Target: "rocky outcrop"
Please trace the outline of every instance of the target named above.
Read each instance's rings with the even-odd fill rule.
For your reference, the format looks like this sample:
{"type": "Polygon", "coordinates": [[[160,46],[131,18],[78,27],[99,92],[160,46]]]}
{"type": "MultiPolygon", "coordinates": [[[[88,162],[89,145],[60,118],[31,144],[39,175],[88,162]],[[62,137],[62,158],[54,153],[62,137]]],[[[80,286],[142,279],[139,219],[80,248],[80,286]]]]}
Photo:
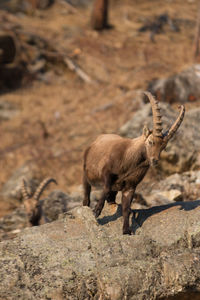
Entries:
{"type": "Polygon", "coordinates": [[[81,202],[80,198],[77,198],[70,195],[59,190],[55,190],[49,194],[48,197],[42,200],[42,209],[45,216],[47,222],[51,222],[57,220],[60,214],[61,214],[81,204],[81,202]]]}
{"type": "Polygon", "coordinates": [[[113,205],[105,207],[97,223],[90,208],[84,207],[77,207],[55,222],[38,227],[27,229],[13,240],[0,243],[0,251],[1,255],[0,262],[0,291],[1,299],[113,299],[160,299],[172,295],[190,295],[190,288],[193,293],[200,292],[200,247],[200,201],[179,203],[142,210],[134,210],[137,223],[132,219],[132,229],[135,234],[130,236],[121,235],[122,227],[121,207],[113,205]]]}
{"type": "Polygon", "coordinates": [[[180,174],[176,173],[170,176],[169,176],[162,180],[153,184],[149,184],[146,188],[142,190],[142,195],[144,199],[144,203],[148,206],[152,206],[157,205],[172,203],[175,201],[188,201],[195,200],[200,198],[200,171],[190,171],[180,174]]]}
{"type": "MultiPolygon", "coordinates": [[[[186,171],[193,169],[198,169],[200,166],[199,154],[200,146],[200,131],[198,130],[200,117],[200,109],[196,108],[186,112],[183,122],[172,140],[170,140],[166,148],[166,151],[163,151],[161,155],[160,166],[161,171],[166,174],[178,173],[186,171]]],[[[145,123],[152,129],[152,115],[151,108],[150,104],[145,104],[143,108],[134,114],[133,118],[120,128],[120,134],[127,137],[134,138],[142,134],[142,130],[145,123]]],[[[173,123],[177,116],[178,112],[173,110],[169,104],[165,103],[160,103],[163,124],[164,130],[167,130],[173,123]]]]}
{"type": "Polygon", "coordinates": [[[194,101],[199,99],[200,95],[200,65],[196,64],[185,70],[168,78],[158,79],[151,82],[148,87],[148,90],[158,98],[159,100],[170,103],[177,102],[181,102],[183,103],[189,101],[194,101]]]}

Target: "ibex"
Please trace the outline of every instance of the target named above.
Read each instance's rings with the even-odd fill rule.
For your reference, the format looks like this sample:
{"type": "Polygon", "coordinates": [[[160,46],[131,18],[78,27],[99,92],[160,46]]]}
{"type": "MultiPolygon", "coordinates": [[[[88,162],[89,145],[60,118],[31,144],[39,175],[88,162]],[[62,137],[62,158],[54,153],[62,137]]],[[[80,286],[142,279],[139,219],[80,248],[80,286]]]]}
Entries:
{"type": "Polygon", "coordinates": [[[129,226],[130,207],[137,185],[142,181],[150,166],[155,166],[158,162],[161,152],[166,146],[168,142],[174,135],[181,124],[184,117],[185,109],[182,104],[179,115],[174,123],[168,131],[163,133],[160,109],[157,101],[150,92],[145,92],[146,96],[148,97],[152,107],[153,121],[153,130],[149,130],[146,125],[144,126],[142,135],[133,139],[123,138],[115,134],[102,134],[87,148],[84,154],[83,181],[84,193],[83,206],[90,206],[90,198],[91,186],[94,185],[103,184],[103,192],[94,210],[96,218],[100,215],[106,199],[110,203],[115,203],[115,198],[118,191],[122,191],[122,212],[124,221],[123,224],[123,234],[131,234],[131,230],[129,226]]]}
{"type": "Polygon", "coordinates": [[[28,191],[27,190],[26,183],[24,179],[22,180],[21,189],[23,198],[23,202],[25,210],[27,215],[29,226],[35,226],[40,225],[45,223],[45,219],[42,210],[41,204],[39,200],[41,195],[45,188],[50,182],[55,182],[53,183],[57,184],[56,180],[52,178],[46,178],[48,179],[44,179],[38,187],[33,195],[29,195],[28,191]]]}

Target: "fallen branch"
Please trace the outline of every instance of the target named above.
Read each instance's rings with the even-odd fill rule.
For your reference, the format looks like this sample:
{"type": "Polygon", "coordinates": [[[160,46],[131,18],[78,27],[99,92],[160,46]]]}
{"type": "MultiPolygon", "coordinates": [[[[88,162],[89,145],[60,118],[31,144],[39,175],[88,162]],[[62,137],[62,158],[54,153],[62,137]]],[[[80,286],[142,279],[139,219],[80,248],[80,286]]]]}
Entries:
{"type": "Polygon", "coordinates": [[[79,77],[84,81],[91,84],[93,82],[91,78],[76,64],[69,58],[65,57],[64,60],[64,61],[70,70],[76,72],[79,77]]]}
{"type": "Polygon", "coordinates": [[[56,52],[48,51],[49,50],[44,50],[41,52],[49,61],[56,62],[60,62],[65,64],[69,69],[70,70],[76,73],[84,82],[89,83],[94,83],[94,82],[90,77],[90,76],[86,74],[86,72],[81,69],[72,59],[68,57],[64,54],[63,53],[56,50],[56,52]]]}

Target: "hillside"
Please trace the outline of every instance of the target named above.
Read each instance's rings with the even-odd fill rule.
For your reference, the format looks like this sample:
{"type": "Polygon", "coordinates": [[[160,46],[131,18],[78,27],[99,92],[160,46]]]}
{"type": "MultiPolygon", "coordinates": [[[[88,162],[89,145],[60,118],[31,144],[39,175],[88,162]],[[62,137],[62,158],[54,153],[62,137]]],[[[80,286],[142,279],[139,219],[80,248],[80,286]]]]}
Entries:
{"type": "MultiPolygon", "coordinates": [[[[89,23],[91,11],[91,6],[81,7],[74,7],[59,1],[46,10],[36,11],[31,15],[17,14],[16,17],[23,28],[46,39],[76,62],[80,67],[91,79],[90,83],[82,81],[75,73],[58,65],[42,79],[31,81],[17,89],[1,94],[0,101],[12,103],[18,110],[16,116],[6,121],[1,121],[0,140],[0,164],[1,168],[0,179],[0,189],[13,173],[17,169],[27,162],[32,162],[38,168],[38,179],[47,176],[54,176],[59,184],[59,188],[65,191],[73,191],[73,186],[81,184],[83,151],[98,134],[103,133],[117,132],[122,125],[131,118],[138,107],[138,103],[134,102],[136,90],[145,90],[152,79],[167,77],[184,69],[194,63],[194,40],[196,29],[197,1],[166,0],[142,1],[133,0],[116,1],[112,0],[110,7],[110,22],[114,28],[100,32],[96,32],[91,29],[89,23]],[[150,38],[150,31],[140,33],[138,29],[161,14],[168,14],[169,18],[177,24],[179,31],[175,31],[168,25],[164,26],[163,31],[155,35],[154,42],[150,38]]],[[[195,102],[186,103],[186,108],[199,106],[199,99],[195,102]]],[[[1,208],[1,215],[5,214],[6,206],[1,208]]]]}

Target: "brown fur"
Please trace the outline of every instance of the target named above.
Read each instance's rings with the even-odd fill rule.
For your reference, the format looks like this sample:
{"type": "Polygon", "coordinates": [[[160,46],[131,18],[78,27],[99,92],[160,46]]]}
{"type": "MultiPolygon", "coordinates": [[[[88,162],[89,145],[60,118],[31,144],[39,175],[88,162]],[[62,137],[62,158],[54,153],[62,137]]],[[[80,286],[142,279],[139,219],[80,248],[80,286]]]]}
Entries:
{"type": "Polygon", "coordinates": [[[91,19],[91,25],[93,29],[97,30],[101,30],[106,28],[109,26],[108,23],[108,10],[109,0],[95,0],[93,7],[91,19]]]}
{"type": "Polygon", "coordinates": [[[123,230],[123,234],[131,233],[129,226],[130,207],[137,185],[141,182],[149,168],[150,165],[154,165],[158,162],[161,152],[166,146],[168,141],[175,133],[182,122],[185,110],[182,105],[179,116],[171,128],[167,133],[162,134],[161,121],[160,122],[161,116],[158,112],[158,104],[151,94],[146,93],[150,99],[152,106],[154,122],[154,128],[153,132],[144,126],[143,133],[140,137],[133,139],[123,138],[118,135],[112,134],[108,134],[100,135],[86,150],[84,156],[83,181],[84,193],[83,205],[90,206],[90,194],[92,185],[103,185],[103,193],[94,210],[95,216],[98,217],[102,211],[105,201],[113,203],[118,191],[122,191],[122,210],[124,219],[123,230]]]}

